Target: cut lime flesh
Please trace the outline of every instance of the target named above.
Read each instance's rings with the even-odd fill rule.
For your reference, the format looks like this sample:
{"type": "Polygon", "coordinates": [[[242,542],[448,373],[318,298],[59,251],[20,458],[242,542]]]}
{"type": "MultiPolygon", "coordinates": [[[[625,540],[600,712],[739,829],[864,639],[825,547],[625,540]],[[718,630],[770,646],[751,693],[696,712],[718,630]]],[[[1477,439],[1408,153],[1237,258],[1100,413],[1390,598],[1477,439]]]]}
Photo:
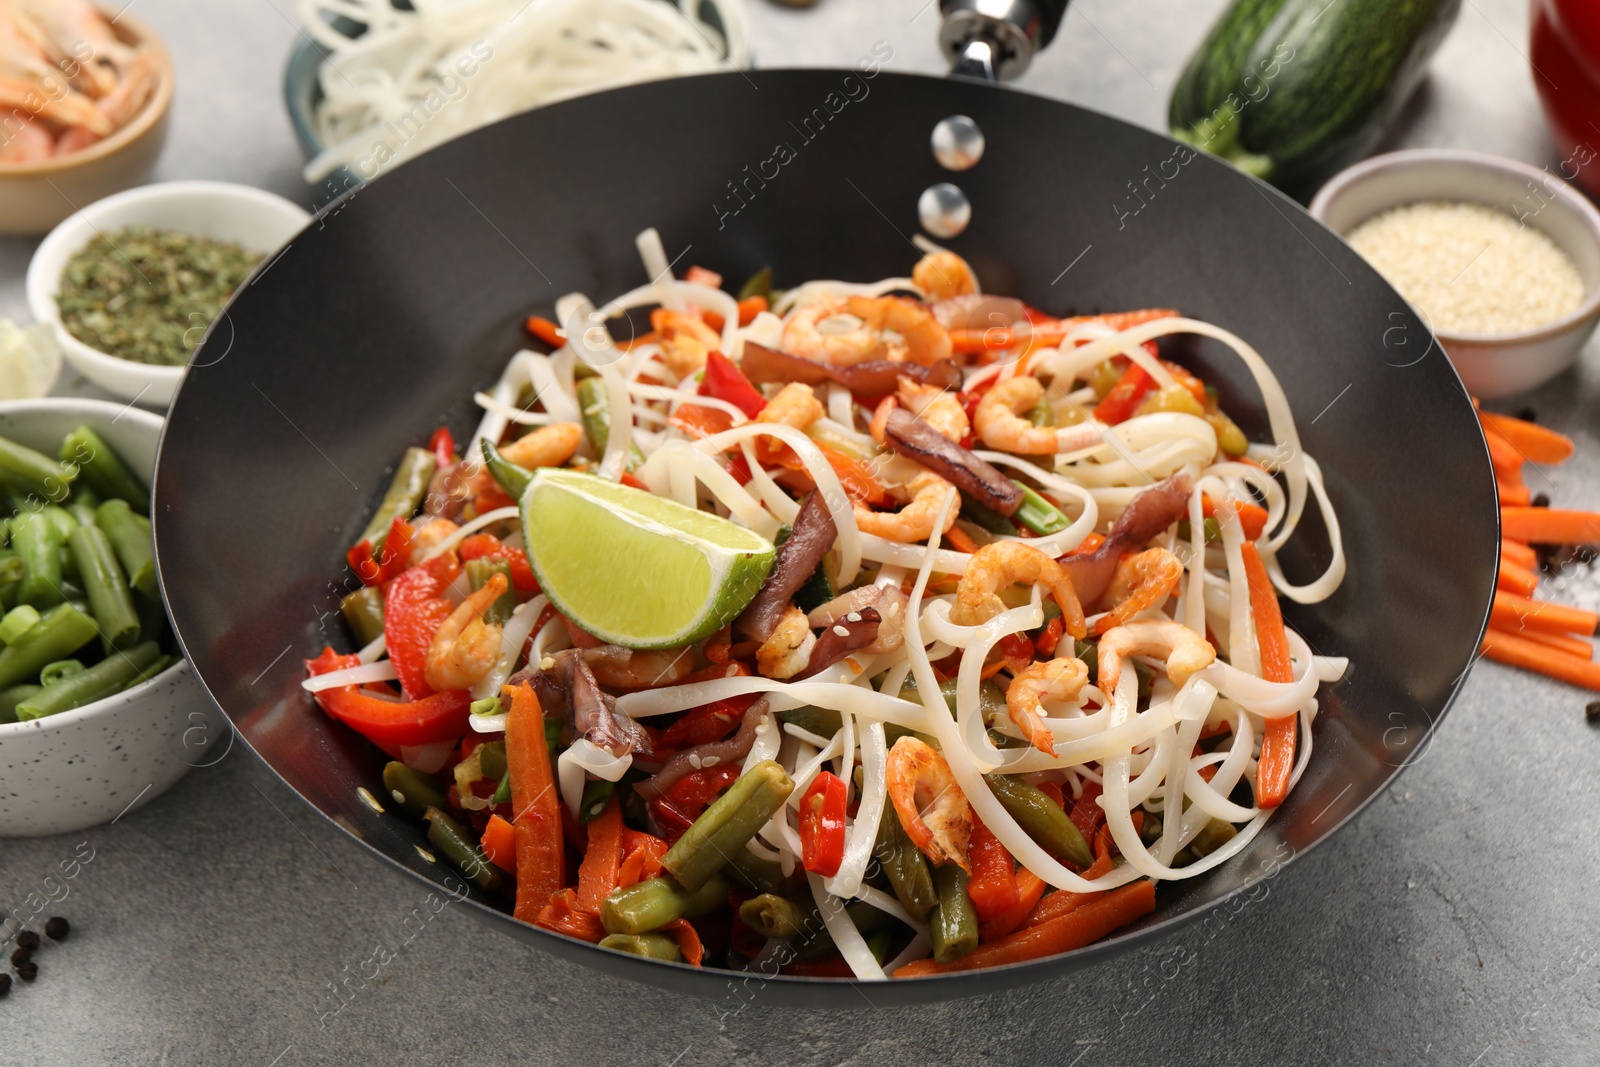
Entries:
{"type": "Polygon", "coordinates": [[[541,588],[555,607],[582,629],[605,642],[642,650],[676,647],[704,639],[734,619],[750,603],[772,568],[777,550],[767,539],[726,519],[584,473],[544,467],[537,472],[520,502],[525,544],[541,588]]]}

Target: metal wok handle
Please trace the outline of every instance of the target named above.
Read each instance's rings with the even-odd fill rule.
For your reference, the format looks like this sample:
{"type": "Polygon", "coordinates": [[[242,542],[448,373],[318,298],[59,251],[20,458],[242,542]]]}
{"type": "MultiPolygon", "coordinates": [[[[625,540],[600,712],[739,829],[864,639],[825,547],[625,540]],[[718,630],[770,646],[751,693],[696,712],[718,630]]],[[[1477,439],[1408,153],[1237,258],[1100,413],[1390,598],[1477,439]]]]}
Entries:
{"type": "Polygon", "coordinates": [[[1028,66],[1035,52],[1047,46],[1054,37],[1065,15],[1069,0],[941,0],[940,6],[944,19],[940,32],[940,42],[946,56],[953,65],[951,74],[989,81],[1008,80],[1019,76],[1028,66]]]}

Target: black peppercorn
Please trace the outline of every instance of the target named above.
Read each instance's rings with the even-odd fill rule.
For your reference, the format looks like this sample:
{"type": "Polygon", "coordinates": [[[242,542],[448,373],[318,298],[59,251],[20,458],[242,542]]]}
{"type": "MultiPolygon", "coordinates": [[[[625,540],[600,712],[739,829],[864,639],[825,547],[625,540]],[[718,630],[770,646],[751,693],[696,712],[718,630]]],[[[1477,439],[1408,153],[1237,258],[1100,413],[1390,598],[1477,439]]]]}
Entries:
{"type": "Polygon", "coordinates": [[[1531,501],[1531,506],[1541,508],[1549,508],[1551,501],[1549,495],[1541,492],[1533,497],[1531,501]]]}
{"type": "Polygon", "coordinates": [[[14,966],[19,966],[31,960],[33,953],[32,949],[25,947],[19,947],[12,953],[10,958],[11,962],[14,966]]]}
{"type": "Polygon", "coordinates": [[[53,940],[58,941],[64,940],[70,932],[70,923],[62,916],[53,916],[48,919],[44,928],[45,934],[53,940]]]}
{"type": "Polygon", "coordinates": [[[40,939],[38,933],[31,930],[23,929],[16,937],[15,941],[17,946],[22,949],[26,949],[30,950],[35,949],[40,945],[40,939]]]}
{"type": "Polygon", "coordinates": [[[1585,717],[1587,722],[1592,725],[1600,724],[1600,701],[1594,701],[1587,704],[1585,708],[1585,717]]]}
{"type": "Polygon", "coordinates": [[[15,965],[15,969],[18,977],[25,982],[32,982],[37,977],[38,971],[38,964],[31,961],[15,965]]]}
{"type": "Polygon", "coordinates": [[[0,998],[9,994],[13,980],[9,974],[0,973],[0,998]]]}

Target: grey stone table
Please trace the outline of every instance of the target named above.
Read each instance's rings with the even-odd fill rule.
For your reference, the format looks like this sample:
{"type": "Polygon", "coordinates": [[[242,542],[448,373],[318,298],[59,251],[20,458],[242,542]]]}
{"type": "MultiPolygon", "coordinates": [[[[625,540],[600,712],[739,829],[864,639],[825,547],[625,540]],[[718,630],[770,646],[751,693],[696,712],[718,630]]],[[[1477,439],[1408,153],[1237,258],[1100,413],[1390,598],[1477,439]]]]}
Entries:
{"type": "MultiPolygon", "coordinates": [[[[41,980],[0,1002],[0,1065],[464,1063],[797,1064],[1053,1063],[1089,1067],[1194,1063],[1506,1065],[1600,1063],[1599,892],[1600,736],[1584,724],[1576,691],[1486,663],[1476,668],[1424,758],[1336,839],[1289,867],[1250,908],[1193,925],[1113,967],[1021,991],[918,1009],[816,1013],[703,1002],[617,982],[516,945],[448,908],[433,916],[423,887],[387,871],[303,806],[241,747],[115,825],[63,838],[0,842],[0,911],[15,907],[86,840],[94,852],[56,908],[76,924],[71,942],[44,954],[41,980]],[[335,1000],[332,990],[384,946],[395,958],[351,1000],[335,1000]]],[[[173,132],[158,177],[247,181],[310,204],[279,98],[280,67],[296,35],[291,0],[133,0],[172,47],[180,77],[173,132]]],[[[1474,147],[1539,163],[1555,162],[1527,73],[1525,0],[1470,0],[1393,143],[1474,147]]],[[[1058,44],[1024,79],[1026,87],[1158,128],[1180,63],[1219,9],[1222,0],[1076,0],[1058,44]]],[[[803,13],[749,0],[756,52],[764,64],[847,65],[881,39],[895,47],[891,68],[938,72],[933,0],[828,0],[803,13]]],[[[1600,354],[1592,345],[1580,367],[1526,400],[1546,419],[1578,436],[1579,457],[1550,477],[1563,502],[1600,504],[1600,354]]],[[[0,316],[26,319],[21,280],[33,242],[0,239],[0,316]]],[[[1583,576],[1567,595],[1600,608],[1600,583],[1583,576]]],[[[59,391],[93,393],[69,372],[59,391]]]]}

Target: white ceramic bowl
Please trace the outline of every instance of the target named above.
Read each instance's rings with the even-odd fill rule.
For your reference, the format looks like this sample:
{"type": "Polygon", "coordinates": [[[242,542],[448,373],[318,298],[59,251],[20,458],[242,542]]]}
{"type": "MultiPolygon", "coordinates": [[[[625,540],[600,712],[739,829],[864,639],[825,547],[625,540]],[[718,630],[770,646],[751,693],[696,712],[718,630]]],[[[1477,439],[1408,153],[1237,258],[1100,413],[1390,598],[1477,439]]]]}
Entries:
{"type": "MultiPolygon", "coordinates": [[[[0,837],[64,833],[106,823],[160,795],[191,767],[212,761],[206,748],[224,751],[227,740],[206,696],[193,679],[187,662],[182,661],[141,685],[80,708],[25,722],[0,724],[0,837]]],[[[0,435],[54,455],[63,437],[79,424],[89,424],[147,483],[154,468],[163,419],[138,409],[104,401],[71,399],[0,402],[0,435]]]]}
{"type": "Polygon", "coordinates": [[[137,187],[94,202],[61,222],[40,244],[29,265],[25,287],[31,312],[38,321],[52,324],[67,361],[92,382],[114,394],[153,408],[166,408],[187,368],[142,364],[103,353],[77,340],[61,324],[56,298],[65,264],[96,236],[139,225],[235,242],[264,256],[263,265],[311,220],[307,210],[277,195],[248,186],[208,181],[179,181],[137,187]]]}
{"type": "Polygon", "coordinates": [[[1470,392],[1486,399],[1501,398],[1538,387],[1572,365],[1600,319],[1600,212],[1577,190],[1553,174],[1510,159],[1460,150],[1414,149],[1377,156],[1350,167],[1331,179],[1313,199],[1309,212],[1334,231],[1345,236],[1368,219],[1388,209],[1421,201],[1459,201],[1480,203],[1509,213],[1544,232],[1573,262],[1585,287],[1585,300],[1574,313],[1539,328],[1499,336],[1434,332],[1470,392]]]}

